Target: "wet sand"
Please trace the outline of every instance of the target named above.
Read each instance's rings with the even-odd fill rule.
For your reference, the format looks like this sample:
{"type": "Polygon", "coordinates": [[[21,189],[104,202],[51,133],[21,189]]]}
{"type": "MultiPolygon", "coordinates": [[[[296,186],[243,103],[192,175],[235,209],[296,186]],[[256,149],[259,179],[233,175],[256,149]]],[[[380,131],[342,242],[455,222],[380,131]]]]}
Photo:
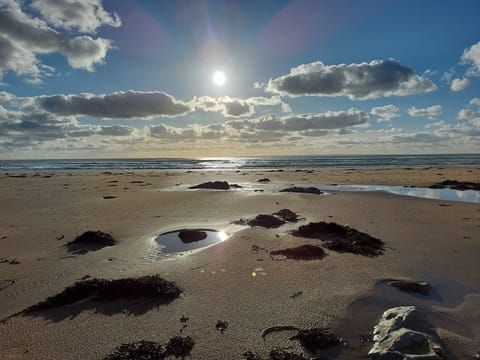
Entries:
{"type": "Polygon", "coordinates": [[[480,244],[480,204],[454,202],[404,197],[383,193],[337,193],[325,195],[253,191],[265,189],[259,179],[270,178],[269,185],[365,184],[427,186],[446,180],[480,182],[480,168],[452,168],[371,170],[257,171],[131,172],[56,174],[0,174],[0,319],[5,318],[62,291],[87,275],[95,278],[116,279],[158,274],[167,280],[173,281],[185,292],[169,304],[151,307],[147,300],[81,303],[14,317],[0,325],[0,359],[102,359],[123,343],[146,340],[164,343],[176,335],[189,336],[196,341],[190,356],[194,359],[241,359],[244,352],[250,351],[265,359],[273,348],[292,347],[290,351],[302,353],[299,342],[288,339],[296,332],[287,330],[273,333],[263,339],[261,331],[273,326],[291,326],[299,328],[328,327],[348,341],[348,347],[335,352],[338,359],[362,358],[370,346],[361,347],[359,335],[371,330],[374,321],[389,305],[416,305],[426,310],[453,357],[467,358],[480,349],[480,270],[478,263],[480,244]],[[274,260],[268,252],[306,245],[321,245],[321,241],[292,236],[289,232],[311,221],[335,222],[359,230],[385,242],[385,254],[373,257],[330,251],[320,260],[274,260]],[[187,228],[216,229],[231,234],[230,239],[192,254],[164,257],[153,238],[162,233],[187,228]],[[284,208],[292,209],[304,220],[271,229],[231,225],[233,221],[262,214],[272,214],[284,208]],[[435,291],[426,299],[407,294],[393,295],[375,284],[384,279],[410,279],[430,281],[435,291]],[[71,253],[66,245],[87,230],[98,230],[111,234],[119,244],[83,253],[71,253]],[[185,190],[189,186],[217,179],[242,185],[250,184],[251,188],[224,191],[208,190],[185,190]],[[214,327],[219,319],[228,322],[228,328],[221,332],[214,327]]]}

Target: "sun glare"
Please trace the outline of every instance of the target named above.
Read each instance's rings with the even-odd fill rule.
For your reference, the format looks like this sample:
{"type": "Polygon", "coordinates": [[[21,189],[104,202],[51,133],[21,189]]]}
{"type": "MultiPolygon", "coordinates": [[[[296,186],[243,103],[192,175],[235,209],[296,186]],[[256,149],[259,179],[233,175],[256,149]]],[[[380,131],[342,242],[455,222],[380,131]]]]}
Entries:
{"type": "Polygon", "coordinates": [[[224,85],[226,81],[226,77],[224,72],[217,70],[213,75],[213,81],[215,85],[220,86],[224,85]]]}

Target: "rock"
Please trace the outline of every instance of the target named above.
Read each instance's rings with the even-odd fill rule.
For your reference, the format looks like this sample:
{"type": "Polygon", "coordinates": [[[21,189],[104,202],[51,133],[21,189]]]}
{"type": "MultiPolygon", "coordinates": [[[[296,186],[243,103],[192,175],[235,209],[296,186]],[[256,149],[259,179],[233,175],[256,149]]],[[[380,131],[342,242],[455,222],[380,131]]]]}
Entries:
{"type": "Polygon", "coordinates": [[[301,187],[290,187],[292,188],[288,188],[280,190],[280,192],[292,192],[301,193],[318,194],[322,194],[324,193],[317,188],[313,187],[305,187],[307,188],[301,187]]]}
{"type": "Polygon", "coordinates": [[[395,280],[387,282],[389,285],[397,288],[405,292],[411,292],[420,294],[426,296],[428,295],[431,289],[431,285],[429,283],[425,282],[419,282],[403,280],[395,280]]]}
{"type": "Polygon", "coordinates": [[[270,182],[270,179],[268,178],[262,178],[260,179],[256,182],[263,183],[270,182]]]}
{"type": "Polygon", "coordinates": [[[207,182],[196,185],[189,187],[189,189],[208,189],[225,190],[229,190],[230,186],[228,182],[224,181],[214,181],[212,182],[207,182]]]}
{"type": "Polygon", "coordinates": [[[404,306],[392,308],[384,312],[378,323],[374,328],[373,333],[374,344],[368,354],[373,359],[387,360],[428,359],[443,359],[442,355],[443,351],[436,336],[424,315],[413,306],[404,306]]]}
{"type": "Polygon", "coordinates": [[[183,230],[179,231],[178,236],[183,243],[190,243],[199,241],[203,240],[207,238],[207,234],[205,231],[197,230],[183,230]]]}

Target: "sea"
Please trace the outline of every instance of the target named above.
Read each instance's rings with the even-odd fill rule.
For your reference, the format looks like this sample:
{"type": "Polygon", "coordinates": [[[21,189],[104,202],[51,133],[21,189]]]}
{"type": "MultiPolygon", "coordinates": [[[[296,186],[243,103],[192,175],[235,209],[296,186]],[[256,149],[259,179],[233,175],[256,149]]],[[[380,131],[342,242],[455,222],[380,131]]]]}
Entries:
{"type": "Polygon", "coordinates": [[[480,154],[436,154],[434,155],[342,155],[320,156],[286,156],[264,157],[220,157],[198,158],[137,158],[79,159],[15,160],[0,160],[0,172],[52,172],[132,170],[229,170],[296,169],[309,169],[330,168],[351,169],[374,168],[378,169],[399,168],[417,168],[447,166],[465,166],[480,167],[480,154]]]}

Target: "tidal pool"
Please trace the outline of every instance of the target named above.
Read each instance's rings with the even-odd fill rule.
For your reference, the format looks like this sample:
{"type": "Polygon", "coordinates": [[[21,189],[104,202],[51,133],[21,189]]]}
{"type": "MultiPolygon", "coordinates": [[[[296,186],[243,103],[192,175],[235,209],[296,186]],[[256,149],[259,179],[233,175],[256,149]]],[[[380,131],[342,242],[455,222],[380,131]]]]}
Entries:
{"type": "Polygon", "coordinates": [[[409,196],[432,199],[439,200],[478,203],[480,202],[480,192],[472,190],[467,190],[463,191],[451,189],[434,189],[422,187],[391,186],[375,185],[338,185],[336,186],[319,186],[320,189],[330,192],[339,191],[350,191],[354,192],[359,191],[381,191],[396,194],[396,195],[409,196]]]}
{"type": "Polygon", "coordinates": [[[181,229],[179,230],[171,231],[161,234],[155,238],[155,242],[161,247],[161,252],[167,254],[171,253],[184,252],[204,248],[215,244],[227,240],[229,236],[225,232],[212,229],[181,229]]]}

